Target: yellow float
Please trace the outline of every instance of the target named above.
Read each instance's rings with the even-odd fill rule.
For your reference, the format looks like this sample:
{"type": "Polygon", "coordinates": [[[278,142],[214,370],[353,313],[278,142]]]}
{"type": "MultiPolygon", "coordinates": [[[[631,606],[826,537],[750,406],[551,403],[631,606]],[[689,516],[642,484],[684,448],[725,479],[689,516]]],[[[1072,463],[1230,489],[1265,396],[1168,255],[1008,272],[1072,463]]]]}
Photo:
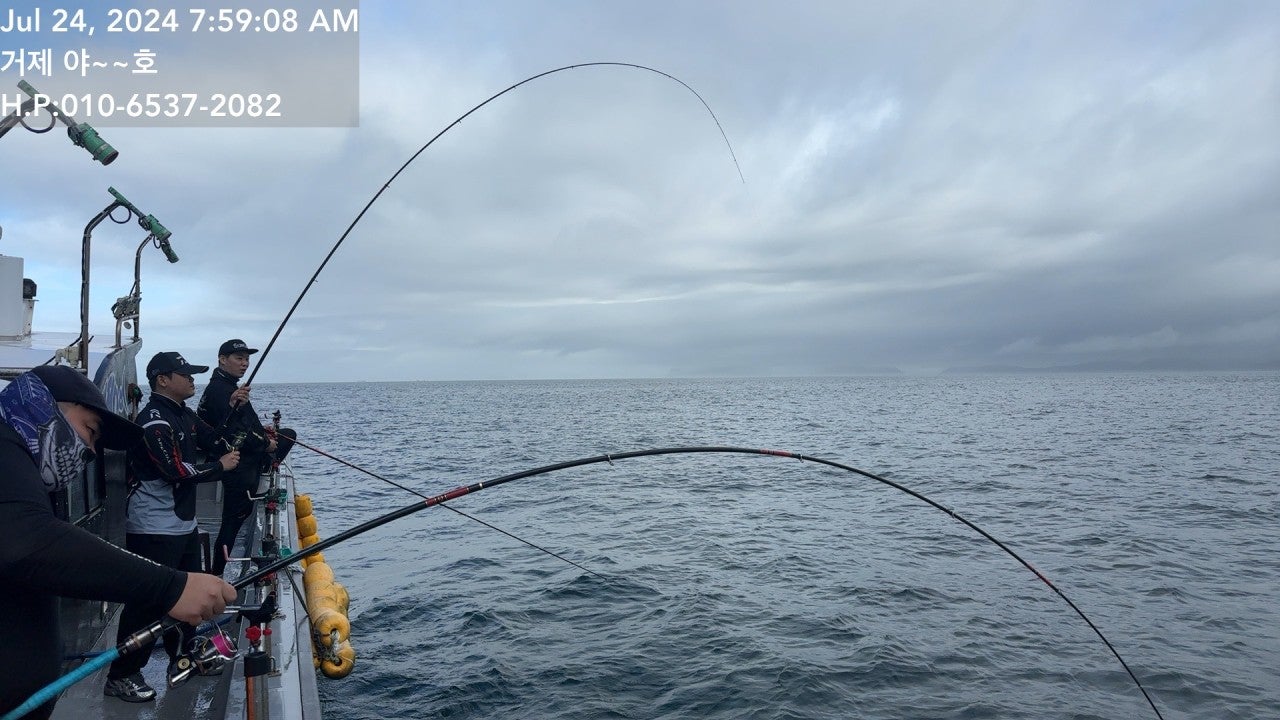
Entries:
{"type": "MultiPolygon", "coordinates": [[[[312,633],[314,663],[326,677],[335,679],[345,677],[353,671],[356,654],[350,642],[349,595],[345,587],[334,580],[334,573],[319,552],[302,560],[304,592],[312,633]]],[[[319,542],[318,526],[312,511],[313,505],[310,496],[300,494],[295,497],[295,514],[300,547],[304,549],[319,542]]]]}

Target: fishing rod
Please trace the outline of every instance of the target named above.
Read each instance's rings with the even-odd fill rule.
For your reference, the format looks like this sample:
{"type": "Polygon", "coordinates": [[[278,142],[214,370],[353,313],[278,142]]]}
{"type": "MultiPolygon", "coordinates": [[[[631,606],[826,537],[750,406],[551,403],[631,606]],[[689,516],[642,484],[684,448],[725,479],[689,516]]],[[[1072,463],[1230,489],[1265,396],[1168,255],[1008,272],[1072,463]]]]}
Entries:
{"type": "MultiPolygon", "coordinates": [[[[562,561],[594,576],[608,583],[608,578],[582,565],[546,548],[529,541],[473,515],[467,513],[442,502],[439,506],[483,525],[530,547],[562,561]]],[[[417,496],[425,500],[431,500],[428,496],[412,488],[408,487],[367,469],[312,446],[294,437],[293,443],[355,470],[417,496]]]]}
{"type": "MultiPolygon", "coordinates": [[[[556,463],[462,486],[387,513],[294,553],[266,563],[233,584],[239,590],[286,566],[393,521],[457,498],[514,481],[568,469],[641,457],[688,454],[745,454],[787,458],[823,465],[874,480],[907,494],[952,517],[995,545],[1030,571],[1074,610],[1103,642],[1141,692],[1157,718],[1163,720],[1163,716],[1138,677],[1103,633],[1070,598],[1027,560],[979,526],[947,507],[919,492],[887,478],[843,463],[784,450],[747,448],[727,446],[697,446],[691,447],[658,448],[601,455],[556,463]]],[[[136,650],[148,638],[158,637],[166,627],[176,624],[170,617],[123,640],[121,644],[39,691],[18,708],[3,716],[0,720],[15,720],[54,697],[63,690],[94,671],[84,669],[96,663],[95,670],[122,654],[136,650]]]]}
{"type": "Polygon", "coordinates": [[[469,116],[498,98],[534,80],[560,72],[586,67],[619,67],[636,69],[656,74],[679,83],[698,99],[710,115],[724,140],[741,181],[746,182],[732,146],[718,118],[703,97],[689,85],[675,76],[660,70],[640,64],[621,62],[589,62],[564,66],[538,73],[514,84],[492,95],[457,118],[434,136],[419,149],[397,170],[390,177],[361,210],[329,251],[286,314],[255,364],[245,384],[250,385],[285,327],[307,293],[338,249],[370,208],[390,186],[427,148],[469,116]]]}
{"type": "Polygon", "coordinates": [[[290,556],[268,563],[235,584],[237,588],[250,584],[282,567],[398,519],[466,495],[513,481],[577,467],[650,456],[707,453],[760,455],[788,458],[814,463],[853,473],[884,484],[907,494],[945,513],[974,531],[995,545],[1030,571],[1073,609],[1106,646],[1138,688],[1157,717],[1163,720],[1163,716],[1138,677],[1103,633],[1073,601],[1039,570],[1013,550],[985,530],[956,512],[921,493],[885,477],[839,462],[783,450],[761,449],[721,446],[660,448],[602,455],[561,462],[515,473],[457,488],[391,512],[312,545],[290,556]]]}

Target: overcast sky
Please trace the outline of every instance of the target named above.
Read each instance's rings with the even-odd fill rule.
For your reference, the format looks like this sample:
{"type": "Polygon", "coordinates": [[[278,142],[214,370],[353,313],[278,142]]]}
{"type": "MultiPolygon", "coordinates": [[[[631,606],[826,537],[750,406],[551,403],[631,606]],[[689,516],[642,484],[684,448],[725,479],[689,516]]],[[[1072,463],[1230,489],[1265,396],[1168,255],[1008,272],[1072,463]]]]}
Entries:
{"type": "MultiPolygon", "coordinates": [[[[257,382],[845,374],[885,368],[926,373],[957,366],[1135,363],[1223,368],[1280,367],[1280,7],[1274,2],[664,2],[365,2],[360,15],[360,127],[337,129],[101,129],[121,158],[104,169],[61,138],[15,130],[0,141],[0,253],[24,256],[40,291],[35,324],[44,330],[78,328],[79,237],[114,185],[171,229],[181,263],[169,266],[154,250],[143,257],[143,358],[171,348],[212,365],[220,342],[234,336],[262,348],[327,252],[363,206],[415,150],[469,108],[510,84],[556,66],[593,61],[639,62],[676,76],[697,90],[717,115],[742,167],[743,183],[714,122],[695,96],[670,79],[628,68],[583,68],[542,78],[494,101],[432,145],[374,204],[312,288],[264,364],[257,382]]],[[[94,329],[108,333],[110,302],[128,291],[140,230],[108,223],[94,233],[94,329]]]]}

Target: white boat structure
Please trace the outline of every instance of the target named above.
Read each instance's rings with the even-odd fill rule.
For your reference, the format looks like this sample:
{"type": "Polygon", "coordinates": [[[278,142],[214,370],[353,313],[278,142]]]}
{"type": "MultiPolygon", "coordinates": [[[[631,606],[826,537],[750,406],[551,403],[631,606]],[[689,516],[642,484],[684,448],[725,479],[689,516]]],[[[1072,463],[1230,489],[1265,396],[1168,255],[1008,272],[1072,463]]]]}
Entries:
{"type": "MultiPolygon", "coordinates": [[[[154,702],[134,704],[103,695],[106,668],[71,686],[58,700],[53,717],[68,720],[91,720],[97,718],[293,720],[317,720],[321,714],[310,622],[301,588],[301,570],[292,564],[241,589],[236,611],[226,616],[220,628],[239,648],[220,676],[195,676],[170,689],[164,677],[168,659],[160,642],[143,675],[159,694],[154,702]]],[[[178,259],[168,244],[169,232],[152,215],[146,215],[113,188],[107,188],[111,202],[86,225],[82,249],[81,326],[78,331],[48,332],[33,329],[39,284],[24,276],[24,258],[0,255],[0,386],[34,366],[66,363],[81,370],[101,389],[111,410],[127,417],[136,417],[142,397],[135,368],[140,351],[141,256],[150,244],[160,248],[173,263],[178,259]],[[106,336],[89,332],[91,241],[94,228],[113,213],[117,222],[126,211],[147,234],[137,249],[133,288],[111,305],[115,331],[106,336]]],[[[287,465],[261,476],[254,514],[244,523],[224,576],[231,583],[248,576],[259,566],[291,554],[298,546],[294,479],[287,465]]],[[[52,495],[56,515],[123,548],[127,490],[125,453],[106,450],[66,489],[52,495]]],[[[59,614],[66,672],[114,645],[120,604],[60,599],[59,614]]],[[[209,539],[217,534],[220,517],[222,483],[199,485],[198,515],[207,568],[209,539]]],[[[112,161],[117,153],[88,126],[62,116],[72,141],[90,151],[103,165],[112,161]]],[[[0,137],[23,121],[24,109],[0,120],[0,137]]],[[[96,199],[87,206],[86,215],[95,213],[96,199]]],[[[36,97],[29,85],[20,82],[21,89],[36,97]]]]}

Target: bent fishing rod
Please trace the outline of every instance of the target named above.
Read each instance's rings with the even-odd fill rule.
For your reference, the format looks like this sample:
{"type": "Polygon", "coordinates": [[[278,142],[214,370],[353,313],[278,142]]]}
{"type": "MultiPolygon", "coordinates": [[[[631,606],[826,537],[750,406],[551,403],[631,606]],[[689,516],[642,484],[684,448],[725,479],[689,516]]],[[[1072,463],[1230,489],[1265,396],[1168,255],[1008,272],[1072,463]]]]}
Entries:
{"type": "Polygon", "coordinates": [[[919,492],[885,477],[839,462],[783,450],[759,449],[723,446],[660,448],[594,456],[547,465],[456,488],[391,512],[312,545],[298,553],[264,565],[235,584],[238,589],[293,562],[398,519],[466,495],[513,481],[577,467],[650,456],[705,453],[761,455],[788,458],[819,464],[865,477],[905,493],[945,513],[991,542],[1031,572],[1074,610],[1106,646],[1138,688],[1158,718],[1164,720],[1154,701],[1128,664],[1102,632],[1074,602],[1046,576],[1028,561],[988,532],[953,510],[919,492]]]}
{"type": "MultiPolygon", "coordinates": [[[[1031,572],[1073,609],[1107,647],[1137,687],[1159,720],[1163,720],[1163,716],[1138,677],[1104,634],[1067,595],[1029,562],[994,536],[953,510],[917,491],[887,478],[843,463],[784,450],[747,448],[727,446],[696,446],[692,447],[658,448],[601,455],[551,464],[459,487],[382,515],[299,551],[264,564],[256,571],[232,584],[239,590],[286,566],[396,520],[460,497],[518,480],[578,467],[651,456],[691,454],[745,454],[787,458],[823,465],[871,479],[907,494],[950,516],[995,545],[1031,572]]],[[[150,638],[158,637],[167,627],[177,624],[170,617],[125,639],[122,643],[61,678],[35,694],[21,706],[3,716],[0,720],[16,720],[122,654],[135,650],[150,638]]]]}
{"type": "Polygon", "coordinates": [[[360,211],[326,255],[284,317],[257,360],[245,384],[250,385],[285,327],[304,298],[332,257],[372,206],[399,176],[428,148],[444,135],[471,115],[500,97],[535,80],[561,72],[588,67],[616,67],[636,69],[659,75],[680,84],[698,99],[711,117],[724,140],[741,181],[746,182],[732,146],[717,116],[702,96],[684,81],[666,72],[640,64],[621,62],[587,62],[559,67],[536,74],[518,82],[492,95],[457,118],[434,136],[405,161],[376,192],[360,211]]]}

